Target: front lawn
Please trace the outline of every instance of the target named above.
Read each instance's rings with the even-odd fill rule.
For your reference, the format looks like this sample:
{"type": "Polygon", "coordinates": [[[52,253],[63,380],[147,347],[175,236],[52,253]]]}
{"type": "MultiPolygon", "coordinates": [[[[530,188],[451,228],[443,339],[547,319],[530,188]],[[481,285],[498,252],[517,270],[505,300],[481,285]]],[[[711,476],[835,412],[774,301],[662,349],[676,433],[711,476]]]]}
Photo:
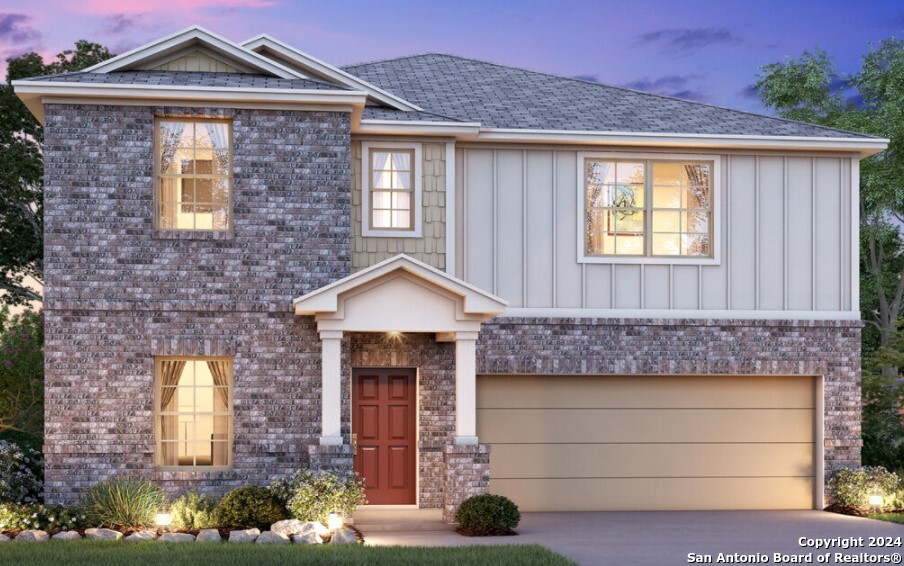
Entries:
{"type": "Polygon", "coordinates": [[[900,524],[904,524],[904,513],[875,513],[866,515],[867,518],[883,521],[896,523],[900,524]]]}
{"type": "Polygon", "coordinates": [[[177,565],[214,564],[218,566],[283,565],[292,563],[342,565],[388,564],[415,565],[423,564],[457,566],[464,564],[493,565],[513,563],[535,566],[559,566],[574,565],[570,561],[537,545],[468,546],[464,547],[376,547],[349,545],[286,545],[270,546],[221,543],[186,543],[178,544],[154,542],[139,543],[83,541],[52,541],[43,543],[8,543],[0,546],[0,562],[19,566],[56,564],[77,565],[91,565],[102,564],[106,566],[177,565]]]}

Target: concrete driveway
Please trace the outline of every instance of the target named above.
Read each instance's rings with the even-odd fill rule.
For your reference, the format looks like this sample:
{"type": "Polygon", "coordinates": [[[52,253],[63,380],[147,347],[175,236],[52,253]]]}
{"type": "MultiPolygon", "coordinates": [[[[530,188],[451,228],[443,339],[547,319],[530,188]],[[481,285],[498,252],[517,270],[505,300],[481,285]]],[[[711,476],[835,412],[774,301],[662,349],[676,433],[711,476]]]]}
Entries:
{"type": "Polygon", "coordinates": [[[837,564],[835,552],[849,556],[864,553],[875,555],[904,553],[901,545],[888,548],[863,547],[820,549],[799,546],[798,539],[863,538],[863,544],[869,545],[868,537],[904,537],[904,526],[816,511],[718,511],[714,512],[610,512],[576,513],[524,513],[517,537],[468,538],[446,531],[364,533],[368,545],[453,546],[476,544],[540,544],[583,565],[675,565],[692,563],[687,554],[711,555],[713,564],[719,563],[718,554],[766,554],[768,562],[744,561],[748,563],[775,564],[774,553],[789,555],[812,555],[812,563],[818,564],[818,557],[831,551],[828,564],[837,564]]]}

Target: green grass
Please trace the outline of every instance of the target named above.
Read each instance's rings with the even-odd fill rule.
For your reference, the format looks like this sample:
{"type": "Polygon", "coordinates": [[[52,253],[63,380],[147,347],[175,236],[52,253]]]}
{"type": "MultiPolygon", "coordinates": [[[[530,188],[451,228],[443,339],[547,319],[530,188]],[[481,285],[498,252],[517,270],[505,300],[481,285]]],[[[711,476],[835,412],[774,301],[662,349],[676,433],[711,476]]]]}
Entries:
{"type": "Polygon", "coordinates": [[[904,513],[876,513],[867,515],[868,518],[883,521],[901,524],[904,524],[904,513]]]}
{"type": "Polygon", "coordinates": [[[243,566],[251,564],[257,566],[295,564],[316,565],[322,564],[337,565],[446,565],[450,566],[475,565],[523,564],[534,566],[568,566],[574,563],[537,545],[468,546],[460,547],[375,547],[351,545],[326,546],[290,545],[268,546],[221,543],[217,544],[184,543],[176,544],[153,542],[138,543],[86,541],[51,541],[31,544],[8,543],[0,546],[0,564],[14,564],[18,566],[59,564],[72,565],[125,565],[129,566],[156,565],[190,565],[243,566]]]}

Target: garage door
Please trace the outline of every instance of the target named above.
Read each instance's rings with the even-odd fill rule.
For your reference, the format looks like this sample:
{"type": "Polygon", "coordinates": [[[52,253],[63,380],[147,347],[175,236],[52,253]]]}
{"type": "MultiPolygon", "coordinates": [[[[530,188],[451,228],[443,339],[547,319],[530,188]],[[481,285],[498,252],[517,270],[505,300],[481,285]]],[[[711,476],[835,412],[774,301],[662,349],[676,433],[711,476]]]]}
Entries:
{"type": "Polygon", "coordinates": [[[815,379],[810,377],[636,376],[493,376],[478,377],[478,434],[481,442],[491,445],[490,491],[510,497],[525,511],[658,510],[703,509],[808,509],[814,506],[814,405],[815,379]]]}

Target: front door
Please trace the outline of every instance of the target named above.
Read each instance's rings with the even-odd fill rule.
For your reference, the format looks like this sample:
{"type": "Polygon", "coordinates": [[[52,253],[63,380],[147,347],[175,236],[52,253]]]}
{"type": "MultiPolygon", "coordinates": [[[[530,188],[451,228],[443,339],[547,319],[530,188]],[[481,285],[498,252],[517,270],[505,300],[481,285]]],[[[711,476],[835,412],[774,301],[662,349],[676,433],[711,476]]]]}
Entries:
{"type": "Polygon", "coordinates": [[[362,369],[353,369],[352,406],[352,430],[355,447],[354,470],[363,477],[368,504],[376,505],[416,504],[416,403],[415,399],[416,381],[416,370],[405,368],[384,368],[362,369]]]}

